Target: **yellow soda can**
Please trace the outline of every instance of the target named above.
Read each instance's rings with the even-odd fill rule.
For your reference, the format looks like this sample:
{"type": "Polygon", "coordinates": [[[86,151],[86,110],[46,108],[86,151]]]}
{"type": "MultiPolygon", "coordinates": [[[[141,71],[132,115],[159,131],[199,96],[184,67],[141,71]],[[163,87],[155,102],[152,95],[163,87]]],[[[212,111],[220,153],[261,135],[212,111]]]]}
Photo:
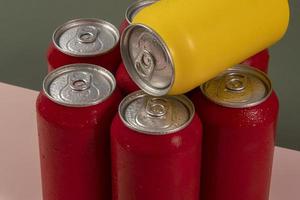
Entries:
{"type": "Polygon", "coordinates": [[[287,29],[289,18],[289,9],[288,0],[163,0],[142,9],[134,18],[133,23],[125,31],[121,39],[121,52],[125,66],[131,77],[141,89],[150,94],[156,96],[167,95],[176,95],[184,93],[196,87],[209,80],[227,68],[239,63],[260,51],[270,46],[282,38],[287,29]]]}

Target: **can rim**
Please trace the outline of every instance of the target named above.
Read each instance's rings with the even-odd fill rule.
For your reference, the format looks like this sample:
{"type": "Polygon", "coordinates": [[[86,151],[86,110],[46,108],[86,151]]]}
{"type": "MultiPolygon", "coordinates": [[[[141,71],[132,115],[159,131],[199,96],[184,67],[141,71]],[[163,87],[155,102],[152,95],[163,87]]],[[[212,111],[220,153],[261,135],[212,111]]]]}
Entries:
{"type": "Polygon", "coordinates": [[[59,50],[61,52],[67,55],[75,57],[90,57],[99,55],[103,55],[113,51],[118,44],[120,40],[120,34],[118,29],[111,23],[105,20],[94,18],[79,18],[77,19],[73,19],[68,21],[57,27],[54,31],[52,35],[52,43],[54,44],[55,48],[59,50]],[[96,22],[94,23],[99,23],[103,24],[112,31],[115,35],[116,41],[114,45],[109,49],[108,49],[105,51],[98,52],[96,53],[92,53],[80,54],[72,53],[69,51],[65,50],[58,45],[57,43],[57,39],[58,39],[60,34],[66,30],[74,26],[78,25],[83,22],[87,22],[91,23],[96,22]]]}
{"type": "Polygon", "coordinates": [[[43,81],[43,85],[42,90],[48,99],[57,104],[62,105],[68,107],[80,108],[93,106],[103,102],[107,99],[112,95],[116,88],[116,82],[114,77],[112,73],[106,69],[100,66],[92,64],[86,63],[75,63],[73,64],[65,65],[52,71],[46,75],[43,81]],[[49,94],[47,85],[48,87],[50,85],[55,78],[66,73],[79,69],[82,68],[86,69],[89,68],[93,70],[96,70],[106,77],[110,80],[111,88],[110,94],[105,97],[93,102],[84,104],[76,104],[64,103],[57,100],[49,94]]]}
{"type": "Polygon", "coordinates": [[[160,0],[143,0],[141,1],[136,1],[130,4],[127,8],[125,12],[125,20],[129,23],[127,24],[132,24],[133,16],[134,13],[136,13],[136,11],[138,8],[142,8],[146,6],[150,5],[160,0]]]}
{"type": "Polygon", "coordinates": [[[229,108],[235,108],[239,109],[244,108],[248,108],[256,106],[264,102],[269,98],[272,93],[273,89],[271,80],[270,79],[266,73],[260,70],[249,65],[241,64],[239,64],[224,71],[211,80],[215,80],[214,79],[222,76],[229,73],[230,72],[247,72],[251,74],[253,74],[259,77],[265,85],[268,88],[265,90],[268,90],[266,95],[261,99],[255,102],[242,105],[236,105],[233,103],[223,103],[216,100],[207,95],[205,91],[205,85],[210,81],[208,81],[200,86],[201,91],[207,99],[218,105],[229,108]]]}
{"type": "Polygon", "coordinates": [[[141,90],[132,93],[123,98],[118,107],[118,114],[121,120],[126,127],[130,129],[139,133],[147,135],[160,136],[165,135],[172,134],[184,129],[185,128],[189,125],[190,125],[195,116],[195,109],[194,105],[190,99],[184,95],[171,96],[169,96],[178,100],[186,107],[188,111],[190,116],[188,120],[182,125],[181,126],[171,130],[165,131],[149,131],[141,130],[133,126],[126,121],[124,116],[124,112],[129,104],[135,100],[139,98],[141,98],[147,95],[149,95],[148,94],[141,90]]]}
{"type": "Polygon", "coordinates": [[[145,92],[151,95],[156,96],[162,96],[167,94],[170,90],[174,84],[175,78],[175,67],[172,55],[169,49],[162,38],[160,37],[158,33],[149,27],[143,24],[138,23],[136,24],[131,24],[127,27],[126,28],[121,36],[120,45],[121,54],[123,61],[123,62],[128,73],[131,78],[139,87],[141,89],[145,92]],[[130,60],[129,45],[129,36],[131,35],[131,31],[136,28],[140,28],[144,29],[149,32],[156,37],[159,41],[170,62],[172,72],[172,76],[170,82],[168,86],[164,88],[158,88],[151,86],[147,84],[139,77],[137,73],[134,69],[134,65],[131,59],[130,60]]]}

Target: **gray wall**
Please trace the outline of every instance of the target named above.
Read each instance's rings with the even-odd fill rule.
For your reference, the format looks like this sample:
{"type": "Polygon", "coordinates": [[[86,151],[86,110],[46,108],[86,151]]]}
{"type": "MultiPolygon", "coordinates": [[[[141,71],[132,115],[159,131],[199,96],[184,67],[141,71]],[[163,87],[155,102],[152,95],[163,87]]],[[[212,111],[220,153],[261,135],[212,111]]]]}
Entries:
{"type": "Polygon", "coordinates": [[[300,0],[290,0],[291,13],[291,17],[288,31],[284,38],[277,44],[272,47],[271,50],[270,76],[273,81],[274,87],[279,97],[280,103],[280,115],[277,141],[280,146],[288,147],[294,149],[300,150],[300,82],[300,18],[300,0]]]}
{"type": "MultiPolygon", "coordinates": [[[[32,89],[39,90],[41,86],[42,79],[46,73],[46,66],[45,53],[53,31],[60,24],[70,19],[85,17],[92,17],[105,19],[118,26],[123,18],[125,9],[131,0],[86,0],[82,1],[76,0],[28,0],[24,1],[8,0],[1,0],[0,15],[0,81],[32,89]]],[[[300,46],[299,40],[300,32],[300,2],[296,0],[291,0],[291,20],[288,32],[283,40],[271,48],[271,57],[270,74],[274,84],[274,87],[280,99],[281,105],[278,133],[278,145],[285,147],[300,150],[300,124],[299,120],[300,106],[300,87],[298,83],[300,73],[299,60],[300,54],[299,50],[300,46]]]]}

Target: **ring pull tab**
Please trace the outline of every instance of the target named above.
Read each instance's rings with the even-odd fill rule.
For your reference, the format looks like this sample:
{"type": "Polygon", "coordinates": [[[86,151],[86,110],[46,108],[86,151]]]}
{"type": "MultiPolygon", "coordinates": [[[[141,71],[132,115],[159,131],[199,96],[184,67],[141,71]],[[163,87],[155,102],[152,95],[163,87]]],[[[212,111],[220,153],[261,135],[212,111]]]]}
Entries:
{"type": "Polygon", "coordinates": [[[136,61],[135,62],[135,68],[139,76],[140,76],[148,80],[150,80],[153,74],[155,65],[155,59],[152,54],[148,51],[144,49],[144,50],[141,51],[137,57],[136,61]]]}
{"type": "Polygon", "coordinates": [[[229,74],[229,75],[225,77],[225,89],[232,92],[240,92],[244,91],[247,87],[248,81],[246,76],[242,74],[229,74]]]}
{"type": "Polygon", "coordinates": [[[96,27],[92,26],[81,26],[83,27],[79,27],[77,31],[76,36],[77,40],[82,43],[91,43],[95,42],[98,36],[99,32],[99,31],[96,27]]]}
{"type": "Polygon", "coordinates": [[[155,128],[159,127],[161,129],[168,128],[172,125],[171,106],[167,99],[161,98],[152,97],[149,97],[145,98],[143,106],[139,113],[136,115],[135,120],[138,125],[144,127],[150,128],[155,128]]]}
{"type": "Polygon", "coordinates": [[[252,88],[250,83],[249,85],[249,81],[247,75],[242,74],[238,73],[230,73],[225,76],[223,80],[219,83],[217,92],[217,96],[224,101],[230,102],[232,103],[239,102],[247,102],[251,97],[251,92],[252,88]]]}
{"type": "Polygon", "coordinates": [[[80,103],[88,101],[92,101],[96,99],[97,99],[100,94],[100,92],[98,88],[94,86],[93,82],[93,78],[92,74],[85,72],[72,72],[74,73],[70,73],[67,77],[67,83],[65,87],[60,91],[60,97],[66,101],[72,103],[80,103]]]}
{"type": "Polygon", "coordinates": [[[71,88],[75,91],[83,91],[89,89],[91,84],[92,79],[92,75],[90,74],[89,76],[85,77],[77,77],[73,75],[73,76],[68,75],[68,82],[71,88]]]}
{"type": "Polygon", "coordinates": [[[165,99],[159,98],[155,98],[151,97],[153,98],[148,99],[146,103],[146,113],[151,117],[161,117],[166,116],[170,107],[165,99]]]}

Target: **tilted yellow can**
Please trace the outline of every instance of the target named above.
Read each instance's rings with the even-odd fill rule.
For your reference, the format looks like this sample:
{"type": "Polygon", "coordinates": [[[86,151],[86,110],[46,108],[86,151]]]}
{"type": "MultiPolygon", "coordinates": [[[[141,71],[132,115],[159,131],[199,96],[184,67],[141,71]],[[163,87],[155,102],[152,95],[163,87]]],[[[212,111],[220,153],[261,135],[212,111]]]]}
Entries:
{"type": "Polygon", "coordinates": [[[289,18],[289,9],[288,0],[163,0],[155,3],[150,6],[145,8],[138,13],[133,20],[133,24],[127,28],[122,37],[121,44],[121,51],[124,62],[129,73],[136,83],[145,91],[150,94],[158,96],[166,94],[174,95],[184,93],[205,82],[212,78],[227,68],[232,66],[242,61],[260,51],[270,46],[282,38],[287,29],[289,18]]]}

